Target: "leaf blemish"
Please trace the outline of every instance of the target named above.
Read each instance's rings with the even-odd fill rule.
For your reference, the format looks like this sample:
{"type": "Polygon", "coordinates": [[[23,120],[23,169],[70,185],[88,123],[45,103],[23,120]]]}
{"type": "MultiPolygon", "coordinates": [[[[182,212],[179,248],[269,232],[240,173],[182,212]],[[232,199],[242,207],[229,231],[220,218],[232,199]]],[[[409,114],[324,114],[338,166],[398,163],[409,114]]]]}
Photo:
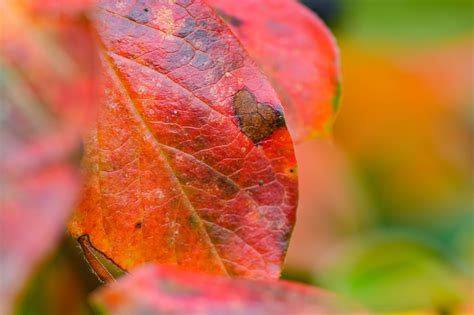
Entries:
{"type": "Polygon", "coordinates": [[[220,17],[225,21],[231,25],[235,27],[240,27],[243,23],[244,22],[240,19],[227,13],[220,9],[216,9],[217,12],[220,17]]]}
{"type": "Polygon", "coordinates": [[[198,219],[197,215],[193,214],[188,218],[188,223],[190,224],[191,228],[196,229],[199,227],[198,221],[199,223],[199,217],[198,219]]]}
{"type": "Polygon", "coordinates": [[[285,125],[284,117],[281,111],[276,110],[269,105],[264,103],[260,103],[256,100],[255,95],[246,88],[242,88],[235,96],[233,101],[235,114],[239,120],[240,127],[243,133],[255,143],[257,143],[271,135],[275,129],[286,126],[285,125]]]}
{"type": "Polygon", "coordinates": [[[131,9],[129,13],[126,17],[135,22],[144,24],[149,22],[151,17],[150,11],[148,7],[144,6],[146,5],[144,1],[138,1],[131,9]]]}

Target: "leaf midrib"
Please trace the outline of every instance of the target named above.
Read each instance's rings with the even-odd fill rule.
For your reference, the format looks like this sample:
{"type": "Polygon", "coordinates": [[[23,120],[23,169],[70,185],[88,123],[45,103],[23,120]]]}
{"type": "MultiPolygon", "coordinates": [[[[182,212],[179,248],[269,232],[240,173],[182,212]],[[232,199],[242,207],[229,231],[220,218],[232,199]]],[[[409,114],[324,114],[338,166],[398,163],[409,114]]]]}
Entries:
{"type": "MultiPolygon", "coordinates": [[[[128,101],[129,109],[134,116],[137,122],[141,124],[145,132],[151,135],[156,145],[156,149],[162,154],[169,172],[172,176],[180,190],[185,202],[185,204],[199,220],[199,226],[206,236],[207,240],[214,255],[218,258],[219,264],[223,272],[229,277],[229,274],[227,269],[224,264],[223,259],[220,255],[211,239],[209,234],[204,225],[204,223],[189,199],[183,188],[181,183],[176,175],[175,171],[172,167],[167,154],[161,149],[161,144],[156,137],[149,126],[130,95],[126,86],[112,62],[105,52],[102,52],[112,78],[114,78],[115,83],[122,89],[124,94],[128,101]]],[[[174,249],[176,252],[176,242],[174,242],[174,249]]],[[[176,224],[174,224],[174,225],[176,229],[176,224]]]]}

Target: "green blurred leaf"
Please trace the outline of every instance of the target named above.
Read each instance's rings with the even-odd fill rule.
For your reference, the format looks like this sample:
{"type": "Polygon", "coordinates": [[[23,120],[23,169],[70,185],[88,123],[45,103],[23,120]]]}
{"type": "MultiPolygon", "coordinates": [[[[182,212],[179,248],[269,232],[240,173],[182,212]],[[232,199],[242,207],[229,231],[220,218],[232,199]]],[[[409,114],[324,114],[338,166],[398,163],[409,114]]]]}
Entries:
{"type": "Polygon", "coordinates": [[[320,271],[320,279],[330,289],[342,293],[359,301],[371,309],[378,311],[390,311],[410,309],[447,309],[457,306],[463,301],[464,293],[460,277],[449,259],[442,254],[430,241],[416,236],[409,232],[383,232],[368,236],[354,241],[333,257],[327,267],[320,271]]]}
{"type": "Polygon", "coordinates": [[[474,262],[474,213],[471,211],[464,214],[466,215],[460,217],[459,223],[455,228],[453,239],[455,249],[460,258],[462,265],[468,274],[471,278],[471,282],[474,281],[474,268],[473,270],[474,262]]]}
{"type": "Polygon", "coordinates": [[[470,0],[388,0],[384,1],[376,0],[344,0],[345,17],[341,20],[345,22],[344,29],[357,38],[361,39],[378,40],[393,43],[393,41],[425,42],[452,37],[468,33],[473,30],[473,22],[474,2],[470,0]]]}

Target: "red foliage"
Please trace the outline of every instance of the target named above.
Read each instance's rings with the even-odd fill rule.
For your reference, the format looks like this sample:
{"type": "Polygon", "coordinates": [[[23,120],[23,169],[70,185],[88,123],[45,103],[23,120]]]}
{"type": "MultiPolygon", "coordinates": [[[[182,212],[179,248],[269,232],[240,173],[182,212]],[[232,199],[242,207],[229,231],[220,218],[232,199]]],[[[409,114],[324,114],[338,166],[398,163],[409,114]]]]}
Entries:
{"type": "Polygon", "coordinates": [[[84,170],[86,174],[85,193],[69,227],[73,237],[88,235],[92,245],[122,268],[127,270],[149,261],[178,265],[185,269],[252,278],[278,278],[294,222],[297,197],[296,163],[291,139],[285,126],[281,107],[274,91],[225,24],[203,1],[173,1],[161,0],[152,2],[134,1],[102,1],[96,17],[96,28],[102,45],[106,97],[100,109],[97,127],[86,143],[84,170]]]}
{"type": "MultiPolygon", "coordinates": [[[[32,271],[56,242],[78,192],[79,180],[74,156],[78,150],[81,135],[92,119],[99,86],[104,90],[97,122],[86,140],[83,168],[85,181],[82,197],[69,226],[72,235],[80,240],[88,258],[97,250],[126,271],[150,261],[179,267],[149,266],[99,292],[94,298],[111,311],[133,314],[168,311],[193,312],[279,312],[331,314],[342,309],[333,297],[316,289],[286,282],[237,280],[194,272],[258,279],[278,279],[294,223],[297,200],[297,172],[292,143],[277,95],[230,29],[203,0],[101,1],[94,16],[95,31],[89,30],[88,9],[95,0],[21,0],[2,3],[0,43],[3,49],[0,58],[4,87],[1,138],[5,151],[1,166],[2,202],[0,238],[0,268],[6,276],[0,287],[1,313],[8,313],[17,294],[32,271]],[[103,71],[103,86],[95,80],[97,66],[103,71]],[[100,46],[102,66],[98,65],[96,43],[100,46]]],[[[293,130],[298,141],[324,132],[336,109],[332,103],[337,94],[338,72],[334,41],[322,23],[294,1],[272,0],[268,5],[279,9],[262,11],[264,5],[244,0],[239,7],[229,1],[215,1],[223,15],[271,80],[284,104],[293,130]]]]}
{"type": "Polygon", "coordinates": [[[338,52],[334,38],[322,21],[305,7],[294,0],[268,0],[264,1],[256,0],[207,0],[228,23],[243,45],[268,77],[278,94],[283,104],[293,138],[298,142],[321,135],[327,135],[337,112],[339,93],[339,82],[340,78],[339,69],[338,52]]]}
{"type": "Polygon", "coordinates": [[[227,278],[183,271],[170,267],[151,265],[142,268],[127,276],[115,283],[101,289],[93,296],[94,303],[107,311],[109,315],[122,314],[224,314],[304,314],[323,315],[344,314],[361,315],[365,313],[347,305],[341,300],[328,293],[318,289],[296,283],[281,281],[258,281],[239,279],[231,280],[227,278]]]}

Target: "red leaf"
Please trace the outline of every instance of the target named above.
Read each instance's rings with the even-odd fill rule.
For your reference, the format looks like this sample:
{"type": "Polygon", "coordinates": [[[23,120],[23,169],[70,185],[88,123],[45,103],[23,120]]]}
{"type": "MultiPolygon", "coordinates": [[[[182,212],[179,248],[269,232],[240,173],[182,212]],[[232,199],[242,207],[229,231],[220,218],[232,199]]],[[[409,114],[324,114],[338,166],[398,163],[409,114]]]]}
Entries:
{"type": "Polygon", "coordinates": [[[142,268],[112,284],[102,288],[93,295],[93,302],[110,315],[123,314],[239,314],[300,314],[325,315],[344,314],[359,315],[366,314],[351,307],[331,294],[315,288],[295,283],[280,281],[258,281],[239,279],[233,279],[183,271],[175,268],[154,265],[150,265],[142,268]]]}
{"type": "Polygon", "coordinates": [[[264,1],[256,0],[207,0],[228,23],[243,45],[269,78],[283,103],[288,120],[288,124],[293,137],[298,142],[320,135],[327,135],[337,112],[339,93],[339,82],[340,78],[337,46],[331,33],[320,19],[295,0],[268,0],[264,1]]]}
{"type": "Polygon", "coordinates": [[[102,2],[97,16],[97,31],[103,47],[106,98],[100,111],[98,126],[86,145],[84,168],[87,178],[84,195],[69,227],[74,238],[88,235],[92,246],[126,270],[149,261],[179,265],[186,269],[253,278],[278,278],[294,222],[297,199],[297,181],[292,141],[286,128],[277,96],[227,27],[203,1],[176,0],[102,2]]]}
{"type": "Polygon", "coordinates": [[[0,168],[2,193],[0,200],[2,208],[0,214],[0,268],[2,275],[0,286],[0,314],[7,314],[16,296],[35,267],[55,244],[62,231],[77,191],[79,184],[72,157],[80,145],[80,133],[92,117],[94,106],[94,42],[90,35],[87,22],[81,19],[79,15],[48,17],[30,14],[29,9],[14,1],[3,2],[0,17],[0,45],[2,49],[0,54],[1,90],[2,105],[0,137],[2,152],[0,168]]]}

